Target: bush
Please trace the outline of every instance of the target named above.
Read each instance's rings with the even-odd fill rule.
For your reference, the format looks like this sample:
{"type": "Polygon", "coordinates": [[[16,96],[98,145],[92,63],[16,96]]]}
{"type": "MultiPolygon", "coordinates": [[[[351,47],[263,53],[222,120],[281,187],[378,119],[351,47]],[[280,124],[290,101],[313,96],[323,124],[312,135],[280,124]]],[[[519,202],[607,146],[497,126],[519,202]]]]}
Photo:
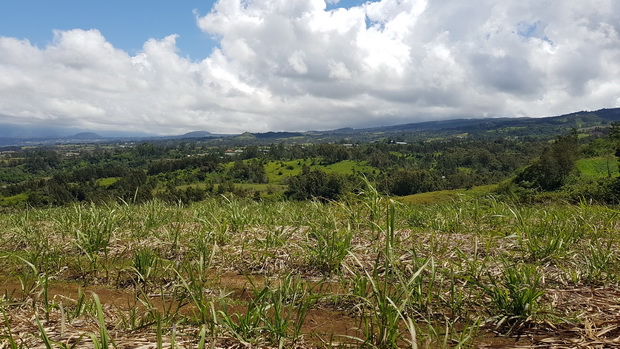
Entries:
{"type": "Polygon", "coordinates": [[[579,201],[583,199],[596,201],[601,203],[614,204],[620,204],[620,177],[616,177],[614,178],[582,179],[570,184],[565,189],[568,197],[573,201],[579,201]]]}
{"type": "Polygon", "coordinates": [[[301,174],[288,179],[288,189],[286,193],[287,197],[297,200],[319,199],[324,201],[337,199],[347,192],[348,182],[344,176],[336,174],[329,174],[319,170],[311,170],[305,165],[301,174]]]}

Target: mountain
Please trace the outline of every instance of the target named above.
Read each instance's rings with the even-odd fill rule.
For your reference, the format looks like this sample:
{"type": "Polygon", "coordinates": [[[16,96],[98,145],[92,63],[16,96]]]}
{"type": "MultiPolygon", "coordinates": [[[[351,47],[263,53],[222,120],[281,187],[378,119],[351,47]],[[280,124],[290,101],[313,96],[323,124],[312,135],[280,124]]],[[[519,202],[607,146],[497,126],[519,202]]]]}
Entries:
{"type": "Polygon", "coordinates": [[[572,129],[584,129],[609,126],[613,122],[620,121],[620,108],[613,108],[594,111],[582,111],[558,116],[535,118],[528,117],[516,118],[480,118],[445,120],[405,124],[359,129],[345,129],[322,132],[323,135],[357,138],[362,137],[371,138],[384,137],[394,135],[415,135],[421,137],[433,138],[438,136],[465,135],[472,137],[481,136],[488,136],[493,134],[503,137],[531,137],[552,136],[568,132],[572,129]]]}
{"type": "MultiPolygon", "coordinates": [[[[549,126],[560,126],[577,128],[607,125],[615,121],[620,121],[620,108],[614,108],[612,109],[603,109],[595,111],[583,111],[557,116],[534,118],[530,117],[492,118],[455,119],[449,120],[433,121],[378,127],[355,130],[357,132],[388,132],[412,130],[420,131],[421,130],[489,130],[507,127],[530,126],[542,127],[549,126]]],[[[352,132],[347,129],[347,133],[352,132]]]]}
{"type": "Polygon", "coordinates": [[[257,133],[255,134],[256,138],[261,139],[280,139],[296,137],[304,136],[304,133],[294,132],[268,132],[264,133],[257,133]]]}
{"type": "Polygon", "coordinates": [[[211,142],[215,145],[225,146],[251,144],[271,144],[277,142],[302,143],[335,142],[345,140],[349,142],[362,142],[378,140],[387,138],[416,140],[435,139],[443,137],[467,137],[471,138],[492,136],[499,137],[550,137],[569,132],[572,128],[580,130],[607,127],[613,122],[620,122],[620,107],[593,111],[581,111],[558,116],[535,118],[475,118],[432,121],[356,129],[350,127],[324,131],[245,133],[240,135],[216,134],[206,131],[195,131],[175,136],[124,136],[120,135],[104,137],[94,132],[82,132],[69,136],[52,136],[53,133],[64,134],[57,128],[29,128],[25,126],[5,125],[0,124],[0,146],[35,145],[67,143],[75,142],[80,143],[110,141],[154,142],[179,139],[190,139],[211,142]]]}
{"type": "Polygon", "coordinates": [[[182,135],[177,136],[176,138],[195,138],[212,137],[217,136],[207,131],[192,131],[194,132],[189,132],[182,135]]]}
{"type": "Polygon", "coordinates": [[[65,137],[67,139],[87,140],[92,139],[92,140],[105,138],[100,135],[96,133],[92,132],[82,132],[74,135],[65,137]]]}
{"type": "MultiPolygon", "coordinates": [[[[348,143],[367,142],[385,139],[414,141],[419,140],[437,139],[447,137],[466,137],[470,139],[493,137],[500,138],[519,138],[523,137],[532,138],[552,138],[560,134],[567,134],[572,128],[582,130],[607,127],[613,122],[620,121],[620,108],[583,111],[557,116],[536,118],[530,117],[476,118],[432,121],[356,129],[351,127],[322,131],[292,132],[274,132],[254,133],[246,132],[236,136],[228,135],[213,135],[208,139],[201,139],[214,145],[223,146],[265,145],[281,142],[290,143],[306,143],[339,142],[344,140],[348,143]]],[[[185,135],[201,134],[193,132],[185,135]]]]}

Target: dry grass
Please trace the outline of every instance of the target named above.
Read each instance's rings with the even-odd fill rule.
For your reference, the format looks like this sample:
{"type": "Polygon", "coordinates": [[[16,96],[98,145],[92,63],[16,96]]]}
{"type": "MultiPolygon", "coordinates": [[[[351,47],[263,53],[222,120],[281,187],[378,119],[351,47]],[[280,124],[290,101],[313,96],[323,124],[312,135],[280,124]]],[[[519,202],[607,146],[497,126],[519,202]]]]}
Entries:
{"type": "MultiPolygon", "coordinates": [[[[147,348],[166,347],[191,348],[199,347],[201,329],[208,328],[203,347],[327,347],[359,338],[368,347],[362,322],[389,310],[390,305],[373,304],[382,300],[376,292],[396,297],[401,279],[413,280],[419,289],[401,304],[395,345],[407,345],[407,318],[414,322],[418,347],[454,347],[461,337],[464,347],[602,348],[620,346],[620,288],[618,284],[618,249],[620,226],[617,209],[592,205],[547,207],[543,206],[513,206],[493,199],[461,200],[439,205],[395,206],[394,221],[390,223],[386,200],[381,198],[378,208],[365,201],[346,203],[257,203],[246,201],[209,201],[189,207],[169,206],[157,203],[111,207],[34,210],[27,213],[6,214],[0,218],[0,289],[4,292],[0,307],[5,316],[0,333],[0,347],[45,348],[43,332],[60,347],[92,347],[99,332],[95,308],[88,295],[80,312],[78,287],[98,293],[103,302],[107,330],[116,348],[147,348]],[[260,320],[253,340],[242,340],[217,317],[220,310],[243,315],[262,290],[273,292],[301,292],[293,290],[278,291],[286,275],[299,275],[304,299],[311,300],[308,315],[301,325],[301,335],[294,335],[295,317],[285,326],[283,343],[274,342],[267,326],[273,314],[269,309],[260,320]],[[511,286],[500,282],[507,269],[530,265],[541,275],[544,295],[530,305],[532,314],[498,320],[504,310],[494,308],[488,288],[494,285],[503,292],[511,286]],[[345,250],[321,258],[334,258],[336,269],[328,271],[315,261],[320,235],[335,231],[352,233],[351,243],[326,247],[345,250]],[[86,231],[88,222],[113,221],[105,248],[91,251],[80,245],[76,230],[86,231]],[[152,251],[156,257],[148,277],[138,278],[134,267],[136,251],[152,251]],[[566,234],[565,241],[543,258],[533,253],[531,239],[545,240],[566,234]],[[389,285],[384,290],[371,288],[372,282],[389,285]]],[[[284,298],[283,308],[298,306],[284,298]]],[[[389,299],[396,304],[402,299],[389,299]]]]}

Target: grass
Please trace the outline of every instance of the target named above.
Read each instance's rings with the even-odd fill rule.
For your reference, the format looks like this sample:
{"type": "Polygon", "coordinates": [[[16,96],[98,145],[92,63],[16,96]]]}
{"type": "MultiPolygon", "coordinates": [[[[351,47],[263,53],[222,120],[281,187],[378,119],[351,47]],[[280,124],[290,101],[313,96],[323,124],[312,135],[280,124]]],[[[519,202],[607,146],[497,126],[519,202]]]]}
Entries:
{"type": "Polygon", "coordinates": [[[365,162],[356,161],[350,160],[345,160],[333,164],[322,166],[318,166],[316,167],[325,171],[325,172],[329,172],[342,174],[365,173],[371,173],[377,169],[369,165],[365,162]]]}
{"type": "Polygon", "coordinates": [[[347,345],[365,347],[427,347],[431,348],[501,346],[503,338],[521,346],[536,345],[535,337],[560,346],[567,340],[583,340],[613,346],[614,337],[601,330],[596,338],[586,337],[592,323],[612,323],[618,291],[619,230],[618,208],[593,204],[517,205],[488,195],[491,186],[444,194],[453,199],[424,204],[392,202],[371,187],[345,202],[263,202],[234,198],[211,198],[188,206],[152,201],[143,204],[77,205],[59,208],[6,211],[0,215],[0,312],[3,316],[0,331],[0,346],[31,347],[50,345],[113,347],[136,346],[223,347],[247,344],[263,347],[331,347],[347,345]]]}
{"type": "Polygon", "coordinates": [[[309,264],[314,266],[324,273],[330,275],[340,270],[342,263],[349,252],[351,247],[352,233],[350,229],[340,231],[337,229],[318,229],[309,233],[310,240],[307,246],[307,255],[309,259],[309,264]]]}
{"type": "Polygon", "coordinates": [[[360,161],[346,160],[327,165],[321,164],[321,159],[304,159],[306,160],[283,161],[274,161],[268,162],[265,166],[265,170],[267,174],[270,184],[282,184],[286,178],[300,174],[303,166],[308,166],[312,169],[317,169],[329,173],[335,173],[347,175],[351,174],[368,173],[372,173],[377,170],[365,162],[360,161]]]}
{"type": "Polygon", "coordinates": [[[488,185],[484,186],[479,186],[469,189],[462,189],[448,190],[429,192],[410,195],[398,198],[399,201],[409,204],[435,204],[451,202],[461,196],[471,196],[476,197],[490,194],[498,187],[495,185],[488,185]]]}
{"type": "Polygon", "coordinates": [[[619,171],[618,164],[614,157],[610,155],[609,157],[597,157],[581,159],[577,160],[576,165],[577,168],[581,174],[581,175],[592,178],[602,178],[606,177],[610,174],[613,176],[617,176],[619,171]]]}
{"type": "MultiPolygon", "coordinates": [[[[265,171],[268,179],[268,183],[234,183],[234,187],[239,190],[251,193],[258,192],[262,198],[277,197],[287,190],[286,179],[301,173],[303,166],[308,166],[313,169],[318,169],[328,173],[336,173],[346,175],[356,175],[373,173],[377,170],[365,162],[349,160],[341,161],[333,164],[325,165],[321,163],[321,158],[311,159],[287,161],[270,161],[265,163],[265,171]]],[[[184,190],[190,187],[205,189],[209,186],[205,182],[179,185],[175,186],[176,189],[184,190]]],[[[108,186],[114,183],[118,179],[114,178],[107,178],[97,182],[102,186],[108,186]]],[[[230,162],[223,165],[223,169],[229,169],[235,162],[230,162]]],[[[162,192],[165,188],[161,186],[156,189],[156,192],[162,192]]]]}
{"type": "Polygon", "coordinates": [[[108,187],[112,185],[117,182],[120,178],[121,177],[110,177],[106,178],[101,178],[96,181],[96,184],[102,187],[108,187]]]}
{"type": "Polygon", "coordinates": [[[497,277],[490,275],[488,283],[480,283],[485,293],[491,298],[491,302],[497,323],[497,327],[505,326],[509,326],[509,331],[513,331],[515,327],[532,320],[534,316],[541,314],[539,303],[540,298],[544,295],[545,289],[541,274],[535,266],[526,264],[522,265],[515,265],[503,260],[501,276],[497,277]]]}
{"type": "Polygon", "coordinates": [[[24,204],[28,198],[28,195],[25,193],[21,193],[16,195],[7,197],[0,197],[0,206],[14,206],[22,204],[24,204]]]}
{"type": "Polygon", "coordinates": [[[264,195],[268,195],[276,193],[280,193],[284,192],[288,187],[284,185],[272,184],[268,184],[246,183],[234,183],[235,187],[244,190],[252,192],[259,192],[264,195]]]}

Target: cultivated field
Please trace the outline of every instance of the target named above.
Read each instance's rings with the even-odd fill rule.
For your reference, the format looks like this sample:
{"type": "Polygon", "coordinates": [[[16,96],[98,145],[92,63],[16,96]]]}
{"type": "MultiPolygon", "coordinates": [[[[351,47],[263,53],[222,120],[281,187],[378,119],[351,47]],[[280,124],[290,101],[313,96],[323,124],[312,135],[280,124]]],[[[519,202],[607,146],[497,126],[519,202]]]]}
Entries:
{"type": "Polygon", "coordinates": [[[151,201],[144,204],[80,205],[58,208],[20,210],[0,214],[0,321],[0,348],[71,347],[167,348],[258,347],[375,347],[382,348],[523,347],[556,348],[579,347],[608,347],[620,345],[620,289],[618,285],[620,209],[588,204],[520,205],[490,197],[476,198],[461,196],[445,204],[400,204],[383,197],[371,189],[341,202],[264,202],[222,197],[184,206],[151,201]]]}

